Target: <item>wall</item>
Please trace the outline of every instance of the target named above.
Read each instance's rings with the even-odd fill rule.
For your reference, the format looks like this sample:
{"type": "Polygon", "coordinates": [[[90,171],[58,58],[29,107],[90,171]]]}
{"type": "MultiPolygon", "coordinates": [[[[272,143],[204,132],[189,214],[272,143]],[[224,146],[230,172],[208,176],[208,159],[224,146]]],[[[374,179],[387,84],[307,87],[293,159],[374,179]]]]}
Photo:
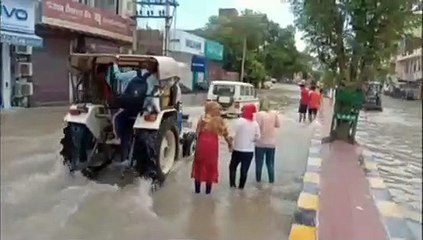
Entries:
{"type": "Polygon", "coordinates": [[[129,18],[133,16],[135,12],[133,11],[135,10],[134,5],[134,1],[132,0],[121,0],[119,6],[119,15],[123,17],[124,18],[129,18]]]}
{"type": "Polygon", "coordinates": [[[222,62],[221,62],[210,60],[207,64],[207,79],[210,81],[216,80],[220,80],[224,79],[224,72],[225,72],[222,68],[222,62]]]}
{"type": "Polygon", "coordinates": [[[185,66],[181,71],[181,78],[180,83],[190,90],[193,90],[193,75],[191,71],[191,63],[192,55],[188,53],[178,52],[171,52],[170,55],[172,57],[178,62],[185,64],[185,66]]]}
{"type": "Polygon", "coordinates": [[[148,52],[150,52],[154,54],[155,55],[162,55],[163,49],[163,38],[162,33],[158,30],[152,30],[138,29],[137,32],[137,48],[138,52],[144,54],[148,52]]]}
{"type": "Polygon", "coordinates": [[[205,50],[205,39],[200,37],[193,34],[188,33],[181,30],[171,30],[170,33],[170,37],[169,50],[172,52],[181,52],[188,53],[194,55],[204,56],[205,50]]]}

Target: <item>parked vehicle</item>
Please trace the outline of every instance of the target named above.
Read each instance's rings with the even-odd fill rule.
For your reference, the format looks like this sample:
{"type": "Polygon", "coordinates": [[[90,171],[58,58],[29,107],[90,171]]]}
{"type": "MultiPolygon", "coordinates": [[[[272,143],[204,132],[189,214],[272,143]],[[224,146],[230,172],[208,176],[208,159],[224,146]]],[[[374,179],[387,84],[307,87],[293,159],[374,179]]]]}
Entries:
{"type": "Polygon", "coordinates": [[[213,81],[211,82],[207,97],[207,101],[217,101],[222,107],[222,114],[225,116],[240,116],[242,107],[247,104],[255,104],[258,109],[259,103],[259,98],[257,97],[257,93],[253,85],[248,83],[232,81],[222,81],[213,81]]]}
{"type": "MultiPolygon", "coordinates": [[[[179,69],[177,63],[173,58],[161,56],[129,55],[99,54],[72,54],[69,61],[72,78],[72,85],[74,101],[64,119],[65,123],[64,136],[61,142],[63,148],[61,152],[64,164],[68,166],[71,172],[78,171],[90,178],[94,178],[98,172],[113,162],[121,163],[125,160],[129,160],[129,166],[125,165],[123,175],[127,170],[131,170],[140,176],[151,178],[155,184],[161,184],[172,168],[180,153],[180,128],[178,128],[178,112],[179,108],[176,102],[176,87],[179,69]],[[132,124],[125,129],[129,140],[126,146],[106,144],[107,140],[113,137],[112,129],[112,118],[114,110],[120,106],[113,106],[107,102],[94,73],[99,65],[107,65],[109,70],[109,81],[114,93],[113,98],[120,99],[119,94],[121,87],[114,78],[111,69],[113,63],[117,63],[120,68],[140,69],[142,65],[154,63],[158,65],[160,111],[156,113],[149,108],[144,107],[145,91],[140,94],[139,102],[141,110],[133,120],[132,124]]],[[[195,139],[193,133],[183,135],[185,138],[189,136],[190,140],[183,139],[184,148],[192,149],[191,145],[195,145],[195,139]]]]}
{"type": "Polygon", "coordinates": [[[382,85],[380,82],[374,81],[373,82],[369,82],[368,85],[367,89],[365,93],[365,101],[363,105],[363,109],[368,111],[371,110],[381,111],[383,110],[382,105],[381,94],[382,96],[382,85]]]}

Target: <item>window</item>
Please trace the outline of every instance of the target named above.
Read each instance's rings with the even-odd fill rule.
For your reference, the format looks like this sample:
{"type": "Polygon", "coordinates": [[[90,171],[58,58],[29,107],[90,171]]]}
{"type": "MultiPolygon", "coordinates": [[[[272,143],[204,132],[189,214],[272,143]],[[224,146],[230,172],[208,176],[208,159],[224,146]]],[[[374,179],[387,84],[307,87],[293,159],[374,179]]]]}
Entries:
{"type": "Polygon", "coordinates": [[[118,13],[118,0],[94,0],[94,7],[106,10],[108,10],[116,14],[118,13]]]}
{"type": "Polygon", "coordinates": [[[88,5],[89,0],[71,0],[74,2],[82,3],[83,4],[88,5]]]}
{"type": "Polygon", "coordinates": [[[214,95],[218,95],[233,96],[235,92],[235,86],[231,85],[217,84],[213,86],[213,93],[214,95]]]}
{"type": "Polygon", "coordinates": [[[240,89],[241,89],[240,92],[241,97],[242,96],[246,95],[246,88],[245,90],[246,87],[245,86],[241,86],[240,89]]]}
{"type": "Polygon", "coordinates": [[[246,95],[249,96],[251,95],[251,88],[250,87],[246,87],[246,95]]]}
{"type": "Polygon", "coordinates": [[[251,88],[251,93],[254,98],[256,94],[255,91],[254,87],[251,88]]]}

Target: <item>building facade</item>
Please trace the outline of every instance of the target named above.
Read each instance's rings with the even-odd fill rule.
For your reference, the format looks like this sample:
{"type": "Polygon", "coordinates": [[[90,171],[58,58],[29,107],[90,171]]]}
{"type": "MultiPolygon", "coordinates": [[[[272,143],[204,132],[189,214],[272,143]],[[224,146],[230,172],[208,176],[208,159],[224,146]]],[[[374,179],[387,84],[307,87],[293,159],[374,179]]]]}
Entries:
{"type": "Polygon", "coordinates": [[[163,51],[163,44],[164,40],[162,32],[158,30],[148,29],[138,29],[137,32],[137,53],[143,54],[156,55],[162,55],[163,51]]]}
{"type": "Polygon", "coordinates": [[[35,24],[37,20],[37,7],[38,1],[34,0],[1,0],[0,28],[1,44],[0,50],[1,54],[1,60],[0,67],[1,75],[0,79],[1,83],[1,107],[7,109],[15,105],[22,103],[27,106],[28,98],[32,93],[32,89],[31,52],[32,48],[41,48],[44,40],[35,34],[35,24]]]}
{"type": "Polygon", "coordinates": [[[220,8],[218,14],[220,15],[218,16],[234,17],[238,16],[239,14],[236,8],[220,8]]]}
{"type": "Polygon", "coordinates": [[[401,44],[401,50],[400,54],[396,56],[395,61],[395,77],[398,82],[403,82],[402,86],[409,94],[415,96],[411,98],[422,99],[423,83],[423,57],[421,44],[422,36],[422,27],[414,30],[413,34],[412,41],[407,41],[407,39],[404,39],[401,44]]]}
{"type": "MultiPolygon", "coordinates": [[[[191,71],[191,78],[182,78],[181,82],[184,86],[193,91],[206,88],[208,87],[206,76],[206,63],[207,61],[204,55],[205,53],[205,39],[190,33],[180,30],[172,30],[170,32],[169,55],[177,61],[182,63],[187,66],[189,66],[189,70],[191,71]]],[[[187,76],[190,75],[184,72],[180,74],[182,75],[187,76]]],[[[188,72],[188,69],[184,70],[188,72]]]]}
{"type": "Polygon", "coordinates": [[[113,0],[108,1],[94,0],[42,0],[42,15],[40,23],[36,27],[36,33],[44,39],[44,47],[39,49],[34,49],[32,54],[33,70],[34,94],[32,100],[33,105],[47,105],[64,103],[68,103],[72,99],[71,92],[70,75],[68,69],[68,58],[71,53],[123,53],[130,52],[133,46],[135,21],[131,20],[131,15],[134,11],[132,1],[128,0],[121,1],[113,0]]]}

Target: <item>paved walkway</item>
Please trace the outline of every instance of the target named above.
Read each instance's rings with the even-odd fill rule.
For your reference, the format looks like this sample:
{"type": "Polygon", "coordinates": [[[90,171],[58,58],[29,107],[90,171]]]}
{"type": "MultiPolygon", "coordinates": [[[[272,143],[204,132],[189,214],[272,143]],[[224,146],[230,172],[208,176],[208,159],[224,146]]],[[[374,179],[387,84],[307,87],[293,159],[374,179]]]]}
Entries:
{"type": "Polygon", "coordinates": [[[321,240],[388,240],[386,228],[382,220],[380,212],[384,215],[382,210],[376,206],[374,199],[374,192],[369,185],[369,181],[361,163],[362,148],[357,145],[352,145],[338,141],[328,144],[320,144],[321,138],[329,135],[332,113],[332,102],[325,98],[318,120],[321,125],[316,127],[314,135],[310,145],[308,163],[303,179],[303,190],[298,199],[298,211],[295,218],[295,222],[291,229],[290,240],[313,240],[317,238],[321,240]]]}
{"type": "Polygon", "coordinates": [[[378,211],[370,194],[368,182],[358,161],[360,152],[359,154],[357,147],[341,142],[335,142],[329,145],[323,147],[323,158],[321,170],[321,177],[320,206],[318,218],[320,223],[319,228],[319,238],[326,240],[335,240],[339,239],[348,240],[370,239],[375,240],[385,240],[387,236],[383,225],[380,219],[378,211]]]}
{"type": "MultiPolygon", "coordinates": [[[[379,216],[378,210],[371,196],[368,182],[359,161],[361,153],[361,148],[356,145],[352,145],[339,141],[328,144],[323,144],[321,151],[322,161],[320,179],[320,203],[318,217],[319,226],[318,231],[319,239],[326,240],[359,240],[363,239],[382,240],[386,240],[387,236],[383,225],[379,216]]],[[[322,126],[323,130],[323,135],[328,135],[331,123],[332,109],[328,107],[323,111],[324,119],[322,126]]],[[[329,101],[326,101],[325,106],[329,106],[329,101]]]]}

